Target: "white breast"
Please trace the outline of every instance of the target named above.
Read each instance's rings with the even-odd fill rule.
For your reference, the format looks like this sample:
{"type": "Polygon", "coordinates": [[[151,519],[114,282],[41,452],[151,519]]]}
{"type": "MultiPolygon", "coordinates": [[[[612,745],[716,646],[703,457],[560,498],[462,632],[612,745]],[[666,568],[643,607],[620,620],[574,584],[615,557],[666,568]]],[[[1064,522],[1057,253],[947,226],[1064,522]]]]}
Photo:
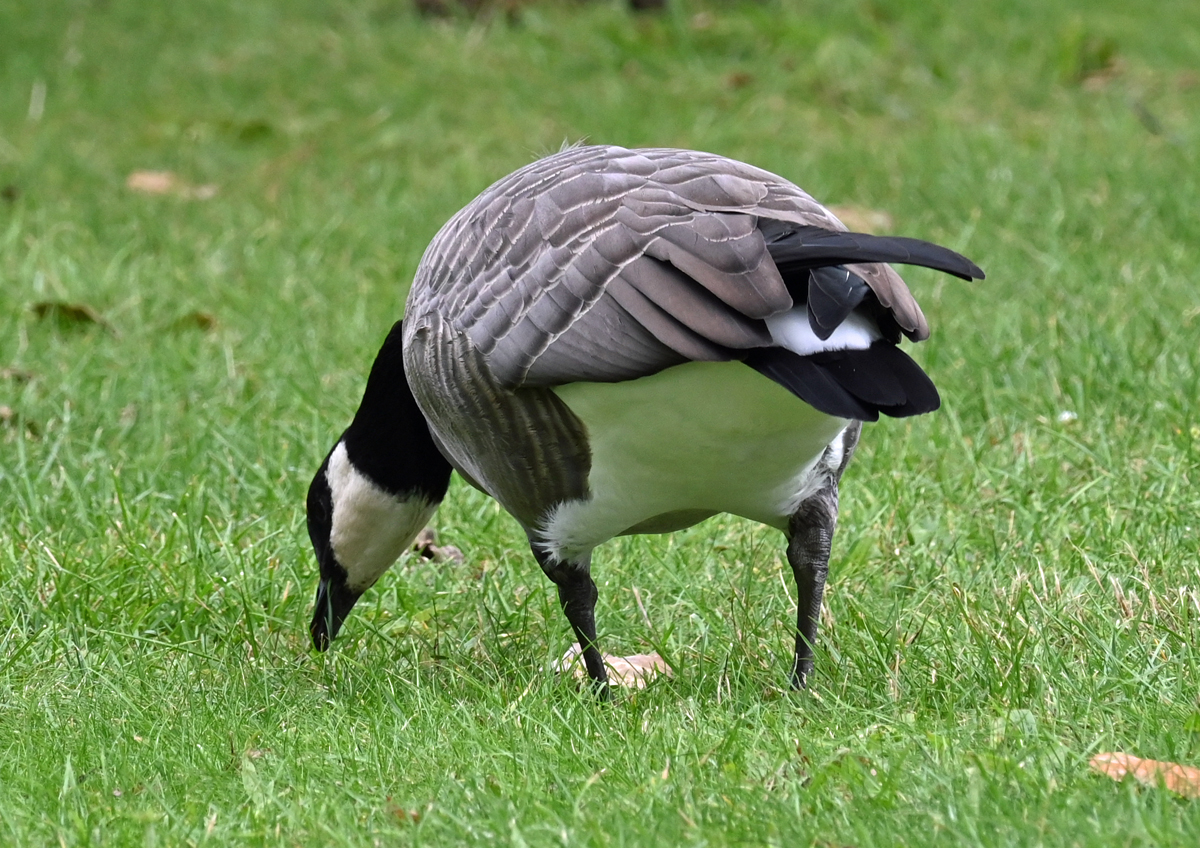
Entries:
{"type": "Polygon", "coordinates": [[[586,425],[591,450],[590,499],[561,503],[546,517],[540,536],[544,548],[561,559],[578,557],[609,538],[630,531],[677,529],[714,513],[732,513],[783,529],[796,506],[820,482],[813,466],[849,421],[820,413],[777,384],[740,363],[693,363],[677,366],[652,376],[618,384],[579,383],[556,387],[556,393],[586,425]]]}

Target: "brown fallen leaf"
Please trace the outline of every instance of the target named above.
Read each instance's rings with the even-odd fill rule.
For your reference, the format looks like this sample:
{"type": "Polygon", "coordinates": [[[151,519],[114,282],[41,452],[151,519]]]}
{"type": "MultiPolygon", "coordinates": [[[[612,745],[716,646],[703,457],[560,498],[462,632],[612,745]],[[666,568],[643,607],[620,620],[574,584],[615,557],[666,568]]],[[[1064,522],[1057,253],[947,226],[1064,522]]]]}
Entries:
{"type": "Polygon", "coordinates": [[[31,381],[35,376],[33,372],[14,367],[0,368],[0,379],[10,379],[21,383],[31,381]]]}
{"type": "Polygon", "coordinates": [[[172,325],[176,330],[195,329],[199,329],[206,332],[210,331],[216,328],[217,324],[216,318],[210,313],[202,311],[192,311],[181,316],[174,321],[172,325]]]}
{"type": "Polygon", "coordinates": [[[834,215],[846,225],[849,230],[874,234],[889,232],[894,229],[894,221],[891,215],[885,211],[854,205],[833,205],[828,208],[834,215]]]}
{"type": "Polygon", "coordinates": [[[211,184],[195,186],[183,180],[171,171],[149,170],[137,170],[130,173],[126,180],[126,187],[130,190],[138,193],[156,195],[173,195],[189,199],[206,200],[216,196],[218,186],[211,184]]]}
{"type": "Polygon", "coordinates": [[[732,89],[741,89],[751,84],[754,80],[754,76],[748,72],[744,71],[736,71],[726,76],[726,86],[732,89]]]}
{"type": "Polygon", "coordinates": [[[1100,51],[1088,61],[1097,63],[1093,66],[1085,68],[1081,67],[1077,70],[1074,81],[1081,85],[1085,90],[1093,92],[1102,91],[1125,72],[1125,61],[1120,55],[1102,55],[1107,46],[1100,42],[1096,46],[1100,51]]]}
{"type": "MultiPolygon", "coordinates": [[[[644,688],[660,674],[671,677],[673,672],[662,657],[656,653],[648,653],[621,657],[602,653],[602,658],[609,671],[609,685],[640,689],[644,688]]],[[[571,672],[575,678],[581,681],[586,680],[586,671],[580,658],[581,651],[578,645],[573,645],[559,661],[558,668],[560,673],[571,672]]]]}
{"type": "Polygon", "coordinates": [[[32,304],[32,309],[40,320],[53,320],[63,327],[85,324],[95,324],[112,331],[111,325],[93,308],[86,304],[57,301],[43,301],[32,304]]]}
{"type": "Polygon", "coordinates": [[[420,821],[422,814],[420,810],[412,809],[402,806],[394,802],[391,796],[386,798],[388,812],[402,823],[410,823],[414,824],[420,821]]]}
{"type": "Polygon", "coordinates": [[[1200,769],[1175,763],[1144,759],[1123,752],[1106,752],[1095,755],[1090,762],[1091,769],[1118,781],[1130,776],[1143,785],[1154,787],[1162,785],[1171,791],[1188,798],[1200,798],[1200,769]]]}

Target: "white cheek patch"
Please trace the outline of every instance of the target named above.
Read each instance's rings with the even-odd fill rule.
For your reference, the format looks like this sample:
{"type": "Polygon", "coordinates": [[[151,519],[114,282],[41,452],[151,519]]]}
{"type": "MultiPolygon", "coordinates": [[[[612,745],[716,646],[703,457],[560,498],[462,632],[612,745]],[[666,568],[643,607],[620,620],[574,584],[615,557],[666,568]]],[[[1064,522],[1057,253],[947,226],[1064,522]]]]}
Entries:
{"type": "Polygon", "coordinates": [[[330,543],[336,559],[347,570],[347,587],[356,592],[365,591],[399,558],[430,519],[437,506],[422,498],[401,499],[389,494],[356,469],[350,461],[344,443],[339,443],[330,456],[326,473],[333,509],[330,543]]]}
{"type": "Polygon", "coordinates": [[[765,322],[775,344],[802,356],[827,351],[853,349],[860,350],[869,348],[872,343],[882,337],[875,323],[869,318],[856,312],[851,312],[826,340],[821,340],[813,331],[809,322],[807,306],[803,305],[768,317],[765,322]]]}

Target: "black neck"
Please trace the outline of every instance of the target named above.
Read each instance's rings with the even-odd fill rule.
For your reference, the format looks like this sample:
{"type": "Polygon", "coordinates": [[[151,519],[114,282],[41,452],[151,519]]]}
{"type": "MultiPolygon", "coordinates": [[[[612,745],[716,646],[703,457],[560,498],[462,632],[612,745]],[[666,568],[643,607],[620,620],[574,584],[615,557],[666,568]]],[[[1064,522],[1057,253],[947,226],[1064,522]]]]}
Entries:
{"type": "Polygon", "coordinates": [[[402,352],[402,322],[397,322],[390,331],[372,366],[360,406],[351,424],[342,436],[351,464],[381,488],[393,495],[419,495],[432,502],[442,501],[448,486],[451,466],[441,454],[430,435],[426,421],[414,399],[405,376],[402,352]]]}

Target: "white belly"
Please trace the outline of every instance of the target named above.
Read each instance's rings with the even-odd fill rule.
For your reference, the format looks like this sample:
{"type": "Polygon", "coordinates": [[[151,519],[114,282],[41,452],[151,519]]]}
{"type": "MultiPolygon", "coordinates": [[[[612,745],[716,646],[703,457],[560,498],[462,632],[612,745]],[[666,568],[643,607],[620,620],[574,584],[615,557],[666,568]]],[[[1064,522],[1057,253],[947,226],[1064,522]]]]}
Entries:
{"type": "MultiPolygon", "coordinates": [[[[591,450],[590,499],[561,503],[547,517],[540,534],[542,546],[562,560],[578,557],[611,537],[632,531],[649,532],[677,529],[715,513],[731,513],[784,529],[788,517],[824,476],[812,473],[823,452],[850,422],[818,412],[775,383],[741,363],[687,363],[649,377],[621,383],[578,383],[558,387],[554,390],[586,426],[591,450]]],[[[830,462],[841,464],[840,441],[830,462]]]]}

